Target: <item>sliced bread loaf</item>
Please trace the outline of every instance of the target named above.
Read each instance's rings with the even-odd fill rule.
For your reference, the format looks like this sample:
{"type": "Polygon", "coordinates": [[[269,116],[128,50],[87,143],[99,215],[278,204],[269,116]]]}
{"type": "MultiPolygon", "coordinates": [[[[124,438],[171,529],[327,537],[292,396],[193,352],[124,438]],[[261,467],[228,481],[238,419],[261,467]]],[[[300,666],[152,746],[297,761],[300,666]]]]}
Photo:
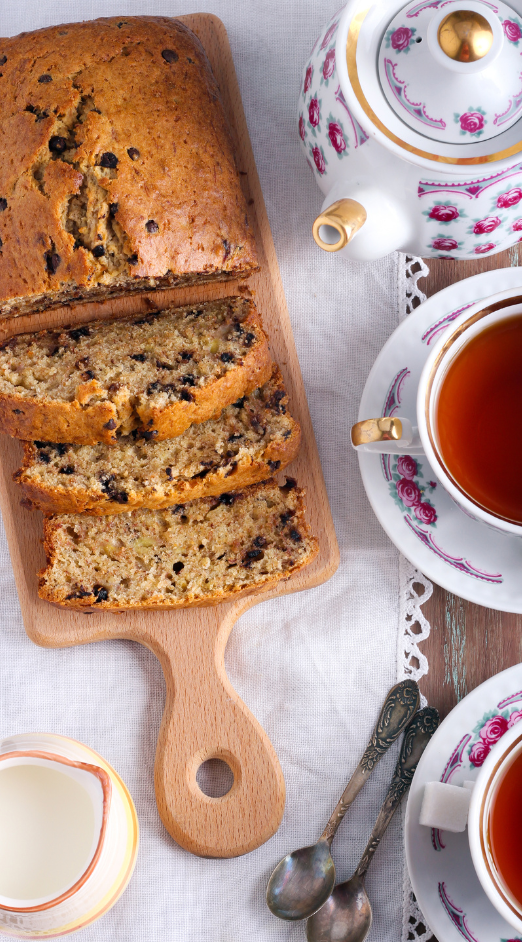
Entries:
{"type": "Polygon", "coordinates": [[[21,484],[26,498],[45,513],[87,513],[97,515],[119,513],[140,507],[163,508],[205,496],[214,496],[264,480],[287,465],[297,454],[300,441],[300,428],[288,412],[288,401],[279,369],[275,366],[271,379],[261,388],[224,409],[219,417],[198,425],[193,425],[178,437],[161,441],[146,441],[135,432],[128,436],[122,436],[114,446],[100,443],[94,445],[54,444],[39,442],[24,443],[24,460],[22,468],[13,476],[21,484]]]}
{"type": "Polygon", "coordinates": [[[140,427],[147,438],[159,440],[179,435],[193,423],[200,423],[219,413],[226,406],[269,380],[272,366],[266,338],[253,303],[237,297],[113,320],[99,321],[74,327],[16,335],[0,347],[0,430],[21,439],[84,444],[116,441],[117,431],[124,435],[140,427]]]}
{"type": "Polygon", "coordinates": [[[39,594],[41,598],[60,605],[83,610],[167,609],[213,604],[248,593],[257,588],[270,586],[307,565],[319,551],[317,541],[310,533],[304,517],[303,494],[291,479],[282,488],[273,481],[255,485],[237,493],[227,493],[215,498],[203,498],[162,510],[143,509],[111,516],[61,515],[45,518],[44,529],[47,568],[40,573],[39,594]]]}

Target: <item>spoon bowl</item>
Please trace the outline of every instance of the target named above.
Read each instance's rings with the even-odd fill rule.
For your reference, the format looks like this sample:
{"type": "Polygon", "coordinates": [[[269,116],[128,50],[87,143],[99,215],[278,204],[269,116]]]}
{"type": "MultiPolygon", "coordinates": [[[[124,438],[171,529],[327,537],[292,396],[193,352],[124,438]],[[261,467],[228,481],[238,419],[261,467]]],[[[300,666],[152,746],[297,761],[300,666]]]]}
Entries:
{"type": "Polygon", "coordinates": [[[280,918],[287,920],[301,920],[319,909],[329,898],[335,883],[335,868],[327,840],[320,839],[316,844],[299,849],[285,856],[274,870],[268,883],[266,895],[267,903],[272,912],[280,918]]]}
{"type": "Polygon", "coordinates": [[[307,942],[362,942],[367,936],[372,924],[372,911],[362,878],[355,874],[350,880],[337,886],[330,897],[320,910],[310,917],[307,923],[307,942]]]}
{"type": "Polygon", "coordinates": [[[420,697],[418,686],[414,680],[406,679],[395,685],[389,692],[383,705],[375,728],[365,751],[317,843],[297,850],[283,858],[272,873],[267,887],[266,896],[268,906],[274,915],[284,920],[299,920],[309,917],[323,905],[332,892],[335,882],[335,867],[329,851],[336,832],[348,809],[382,756],[397,738],[417,711],[420,697]]]}
{"type": "Polygon", "coordinates": [[[426,707],[417,713],[407,726],[397,765],[385,799],[358,866],[350,880],[337,885],[325,905],[307,920],[307,942],[364,942],[372,924],[372,910],[364,885],[366,873],[381,839],[410,784],[425,747],[440,723],[438,713],[434,708],[426,707]]]}

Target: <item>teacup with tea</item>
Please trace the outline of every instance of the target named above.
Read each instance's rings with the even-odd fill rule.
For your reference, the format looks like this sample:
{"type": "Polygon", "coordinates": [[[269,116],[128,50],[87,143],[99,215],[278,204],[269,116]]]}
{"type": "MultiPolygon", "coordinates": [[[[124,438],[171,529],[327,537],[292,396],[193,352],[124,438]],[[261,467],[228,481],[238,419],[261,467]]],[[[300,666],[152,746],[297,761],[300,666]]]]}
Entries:
{"type": "Polygon", "coordinates": [[[471,796],[468,819],[468,834],[472,860],[480,882],[491,902],[509,924],[522,933],[522,869],[520,865],[520,847],[522,843],[522,806],[520,800],[522,789],[522,727],[518,723],[505,733],[492,749],[481,768],[471,796]]]}
{"type": "Polygon", "coordinates": [[[522,536],[522,437],[518,430],[522,409],[522,297],[514,297],[511,289],[468,307],[441,337],[427,359],[419,381],[417,396],[417,428],[407,419],[396,416],[359,421],[352,429],[352,443],[356,449],[394,454],[425,454],[433,471],[454,500],[470,515],[498,529],[522,536]]]}

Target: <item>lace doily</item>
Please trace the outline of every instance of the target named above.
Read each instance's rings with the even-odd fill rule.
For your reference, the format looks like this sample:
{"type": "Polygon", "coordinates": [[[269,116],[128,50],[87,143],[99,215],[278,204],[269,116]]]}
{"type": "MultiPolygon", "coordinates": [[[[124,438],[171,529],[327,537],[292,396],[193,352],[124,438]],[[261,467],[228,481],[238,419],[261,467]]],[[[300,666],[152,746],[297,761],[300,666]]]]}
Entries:
{"type": "MultiPolygon", "coordinates": [[[[430,581],[406,559],[401,554],[400,561],[400,623],[403,630],[399,632],[398,651],[398,678],[411,677],[418,681],[427,673],[429,668],[427,659],[418,646],[430,635],[430,625],[422,612],[421,607],[432,595],[433,587],[430,581]]],[[[403,265],[399,267],[399,319],[402,320],[414,311],[426,298],[417,281],[429,273],[429,269],[421,258],[405,256],[403,265]]],[[[404,870],[404,897],[402,942],[428,942],[433,938],[433,934],[418,906],[411,884],[406,864],[404,870]]],[[[426,698],[421,696],[422,707],[426,705],[426,698]]],[[[405,805],[402,812],[404,821],[405,805]]]]}
{"type": "Polygon", "coordinates": [[[419,279],[425,277],[429,274],[429,269],[421,258],[404,255],[404,264],[399,266],[399,320],[403,320],[408,315],[414,311],[427,297],[418,286],[419,279]]]}

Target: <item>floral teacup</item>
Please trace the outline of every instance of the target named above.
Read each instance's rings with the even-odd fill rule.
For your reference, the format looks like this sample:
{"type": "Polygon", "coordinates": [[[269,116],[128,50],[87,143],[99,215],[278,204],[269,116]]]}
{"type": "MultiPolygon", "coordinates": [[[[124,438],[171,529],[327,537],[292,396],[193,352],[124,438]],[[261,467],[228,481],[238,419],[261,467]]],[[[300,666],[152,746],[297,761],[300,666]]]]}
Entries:
{"type": "Polygon", "coordinates": [[[481,740],[475,744],[475,763],[482,766],[472,792],[468,817],[468,836],[473,865],[484,891],[501,916],[520,933],[522,933],[522,904],[514,895],[509,883],[499,869],[491,832],[492,822],[491,815],[495,799],[502,800],[503,794],[499,787],[506,774],[522,753],[522,726],[517,722],[507,729],[508,720],[499,715],[489,719],[481,730],[481,740]],[[481,761],[481,753],[487,749],[487,757],[481,761]],[[488,737],[494,741],[492,747],[487,741],[488,737]]]}
{"type": "MultiPolygon", "coordinates": [[[[522,524],[492,511],[469,495],[463,486],[449,470],[442,457],[436,418],[439,393],[449,367],[465,345],[496,323],[522,314],[522,297],[513,296],[513,290],[508,290],[497,294],[468,307],[441,336],[429,355],[420,378],[417,393],[417,424],[415,428],[407,417],[391,416],[372,418],[358,422],[352,429],[352,445],[357,450],[399,455],[397,469],[400,478],[397,482],[397,495],[405,506],[414,508],[415,516],[423,523],[432,523],[436,512],[429,501],[423,501],[421,493],[414,479],[418,470],[414,455],[425,455],[434,474],[451,497],[465,513],[495,529],[522,537],[522,524]]],[[[429,482],[434,487],[436,482],[429,482]]]]}

